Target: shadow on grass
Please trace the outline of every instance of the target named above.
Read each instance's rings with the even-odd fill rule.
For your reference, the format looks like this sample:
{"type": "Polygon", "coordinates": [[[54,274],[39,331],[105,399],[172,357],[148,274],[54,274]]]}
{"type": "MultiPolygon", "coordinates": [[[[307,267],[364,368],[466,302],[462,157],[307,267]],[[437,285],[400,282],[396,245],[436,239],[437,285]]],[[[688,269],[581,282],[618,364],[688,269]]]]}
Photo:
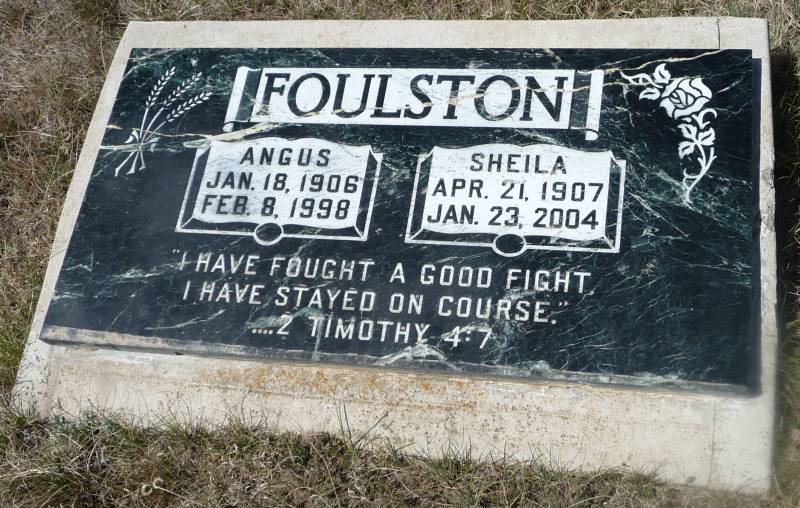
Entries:
{"type": "Polygon", "coordinates": [[[797,221],[800,216],[800,62],[796,53],[779,48],[772,52],[772,80],[775,142],[775,224],[777,244],[778,284],[778,315],[781,326],[781,343],[779,367],[779,396],[776,423],[776,489],[787,495],[800,498],[800,448],[796,434],[800,421],[800,324],[798,300],[798,289],[800,285],[800,226],[797,221]]]}

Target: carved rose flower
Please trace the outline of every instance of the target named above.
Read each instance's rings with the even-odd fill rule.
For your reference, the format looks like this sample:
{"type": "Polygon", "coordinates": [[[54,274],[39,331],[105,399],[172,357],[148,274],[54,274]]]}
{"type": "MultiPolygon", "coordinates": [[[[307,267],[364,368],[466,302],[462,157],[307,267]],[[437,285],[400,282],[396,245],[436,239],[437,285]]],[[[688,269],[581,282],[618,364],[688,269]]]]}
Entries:
{"type": "Polygon", "coordinates": [[[694,155],[694,160],[700,168],[695,172],[684,169],[681,183],[684,189],[684,200],[691,204],[691,192],[708,171],[714,161],[717,157],[714,152],[716,133],[705,118],[708,114],[717,117],[717,110],[705,107],[712,98],[712,92],[703,82],[701,78],[673,78],[664,63],[660,63],[655,69],[652,75],[645,73],[630,75],[621,72],[622,77],[631,85],[644,86],[639,95],[639,99],[656,101],[672,119],[679,120],[678,128],[685,140],[680,142],[678,148],[679,158],[683,159],[694,155]]]}
{"type": "Polygon", "coordinates": [[[703,82],[701,78],[679,78],[671,81],[665,88],[661,94],[659,106],[662,107],[671,118],[676,119],[696,113],[703,109],[712,97],[712,92],[703,82]]]}

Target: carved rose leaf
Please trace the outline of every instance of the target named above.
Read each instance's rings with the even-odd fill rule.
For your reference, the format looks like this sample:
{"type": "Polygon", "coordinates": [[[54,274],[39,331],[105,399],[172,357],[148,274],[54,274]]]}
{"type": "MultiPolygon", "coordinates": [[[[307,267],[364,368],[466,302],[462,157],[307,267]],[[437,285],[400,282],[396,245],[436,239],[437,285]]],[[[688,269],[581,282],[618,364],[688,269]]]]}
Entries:
{"type": "Polygon", "coordinates": [[[662,63],[656,67],[654,74],[655,81],[656,83],[665,84],[670,81],[671,75],[666,69],[666,64],[662,63]]]}
{"type": "Polygon", "coordinates": [[[653,85],[655,84],[653,80],[649,75],[645,73],[641,73],[631,76],[626,75],[626,74],[621,72],[621,75],[627,79],[631,84],[642,85],[653,85]]]}
{"type": "Polygon", "coordinates": [[[678,148],[679,158],[682,159],[695,151],[696,144],[691,141],[684,141],[679,144],[678,148]]]}
{"type": "Polygon", "coordinates": [[[710,122],[703,120],[707,114],[711,114],[715,119],[717,116],[717,112],[713,109],[704,109],[696,114],[692,115],[692,120],[693,118],[701,129],[705,128],[710,122]]]}
{"type": "Polygon", "coordinates": [[[701,132],[698,137],[698,141],[701,145],[708,146],[713,146],[715,139],[715,132],[713,128],[710,128],[706,130],[701,132]]]}
{"type": "Polygon", "coordinates": [[[697,139],[698,128],[691,124],[682,123],[678,125],[678,127],[684,137],[693,141],[697,139]]]}
{"type": "Polygon", "coordinates": [[[661,96],[661,92],[658,88],[648,87],[639,94],[639,98],[641,99],[658,100],[661,96]]]}

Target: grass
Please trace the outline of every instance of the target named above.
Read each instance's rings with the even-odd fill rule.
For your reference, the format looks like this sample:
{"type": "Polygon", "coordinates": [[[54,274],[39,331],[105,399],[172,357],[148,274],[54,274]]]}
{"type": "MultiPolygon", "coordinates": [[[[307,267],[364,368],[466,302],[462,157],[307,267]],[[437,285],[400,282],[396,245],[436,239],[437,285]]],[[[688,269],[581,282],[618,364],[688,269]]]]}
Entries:
{"type": "Polygon", "coordinates": [[[109,415],[86,415],[76,422],[44,421],[0,407],[0,497],[2,504],[26,506],[127,506],[402,505],[493,505],[596,506],[800,506],[800,342],[796,334],[800,321],[800,223],[797,218],[800,183],[800,0],[668,1],[615,0],[473,1],[224,0],[216,1],[160,0],[120,0],[52,1],[0,0],[0,388],[7,392],[12,385],[42,280],[58,216],[103,79],[117,42],[128,20],[371,18],[478,19],[548,19],[699,15],[764,16],[771,22],[772,72],[776,140],[777,224],[784,332],[777,437],[776,475],[773,494],[760,498],[665,485],[652,475],[612,469],[591,476],[546,464],[522,464],[452,453],[442,460],[409,456],[386,445],[357,446],[347,436],[279,434],[263,426],[248,426],[234,420],[214,431],[167,422],[142,429],[109,415]]]}
{"type": "Polygon", "coordinates": [[[466,506],[538,505],[585,506],[608,504],[615,506],[674,506],[723,502],[735,507],[743,499],[738,496],[682,490],[659,483],[650,476],[610,469],[590,476],[563,469],[493,460],[476,461],[464,455],[438,459],[409,456],[386,446],[371,447],[357,446],[345,436],[278,434],[262,426],[248,426],[235,421],[213,431],[164,423],[159,430],[129,426],[112,419],[87,417],[76,423],[38,421],[8,414],[2,425],[8,435],[2,447],[8,462],[0,481],[5,500],[33,505],[125,506],[218,506],[443,505],[466,506]]]}

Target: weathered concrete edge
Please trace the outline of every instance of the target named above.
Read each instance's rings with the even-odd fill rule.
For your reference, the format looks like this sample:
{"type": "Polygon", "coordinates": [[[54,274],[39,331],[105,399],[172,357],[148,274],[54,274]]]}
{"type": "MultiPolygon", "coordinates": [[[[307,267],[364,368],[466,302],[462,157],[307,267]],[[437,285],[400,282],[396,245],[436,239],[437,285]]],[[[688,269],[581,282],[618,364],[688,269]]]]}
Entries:
{"type": "Polygon", "coordinates": [[[694,18],[663,18],[611,20],[531,21],[468,21],[390,20],[368,21],[346,20],[284,21],[265,22],[253,21],[225,22],[202,21],[192,22],[131,22],[128,29],[131,39],[137,39],[137,47],[261,47],[267,40],[272,47],[441,47],[469,47],[610,48],[643,47],[683,49],[717,49],[719,45],[718,17],[698,17],[694,18]],[[227,23],[226,30],[219,29],[221,23],[227,23]]]}
{"type": "MultiPolygon", "coordinates": [[[[299,350],[270,349],[268,354],[253,347],[233,344],[211,344],[203,342],[141,336],[129,334],[44,325],[39,338],[51,344],[92,348],[96,347],[121,351],[134,351],[172,355],[176,354],[194,356],[263,362],[319,365],[325,358],[336,359],[348,369],[393,369],[405,372],[409,370],[406,364],[400,362],[380,365],[373,363],[352,361],[353,354],[318,353],[320,360],[311,360],[309,351],[299,350]],[[350,361],[341,361],[348,356],[350,361]]],[[[720,396],[748,398],[752,396],[752,388],[738,385],[676,380],[657,377],[644,378],[626,375],[554,371],[544,371],[532,376],[528,370],[509,367],[501,369],[471,370],[468,365],[457,362],[449,362],[447,370],[442,368],[439,362],[431,361],[427,370],[452,375],[461,375],[473,378],[495,379],[499,377],[514,376],[517,382],[548,382],[591,383],[626,390],[653,390],[694,393],[705,393],[720,396]]],[[[424,366],[426,361],[416,360],[413,369],[424,366]]]]}
{"type": "Polygon", "coordinates": [[[748,460],[753,460],[758,468],[771,477],[774,452],[774,422],[776,405],[779,344],[777,258],[777,250],[775,226],[774,131],[772,111],[771,66],[769,51],[769,32],[766,20],[750,20],[739,18],[719,18],[720,47],[736,49],[753,49],[753,58],[761,60],[760,151],[760,197],[759,204],[761,220],[760,235],[761,282],[761,392],[749,411],[745,408],[732,408],[725,404],[720,405],[718,416],[715,420],[715,444],[712,482],[723,484],[725,476],[744,475],[748,460]],[[741,444],[748,439],[752,439],[752,446],[746,447],[741,444]],[[751,454],[745,453],[747,447],[751,454]]]}
{"type": "Polygon", "coordinates": [[[465,444],[465,436],[482,436],[483,442],[467,442],[474,452],[483,453],[505,449],[504,442],[511,441],[521,459],[532,455],[528,443],[532,435],[553,456],[585,468],[623,464],[657,470],[668,480],[758,492],[769,488],[777,349],[774,210],[772,127],[766,22],[733,18],[676,19],[555,22],[492,22],[487,25],[481,22],[247,22],[221,23],[131,23],[110,67],[65,204],[14,393],[18,405],[44,414],[59,413],[76,414],[85,406],[120,411],[142,411],[144,420],[182,404],[186,417],[201,411],[217,422],[224,416],[217,407],[236,407],[262,414],[264,409],[277,410],[276,422],[282,429],[337,431],[340,406],[347,403],[351,430],[362,433],[380,421],[372,434],[440,453],[450,441],[465,444]],[[533,389],[530,382],[472,380],[447,375],[386,372],[370,373],[338,366],[255,365],[251,362],[180,357],[48,345],[38,339],[46,310],[130,49],[136,47],[372,46],[419,47],[422,40],[429,47],[556,47],[751,48],[763,64],[761,119],[762,307],[762,391],[758,397],[746,399],[684,394],[640,394],[606,388],[542,382],[533,389]],[[313,379],[340,380],[339,392],[313,379]],[[442,410],[437,422],[431,422],[432,407],[442,410]],[[400,415],[382,416],[394,405],[400,415]],[[248,35],[245,43],[236,40],[244,29],[248,35]],[[592,41],[581,39],[591,32],[592,41]],[[420,420],[430,427],[421,430],[420,420]]]}

